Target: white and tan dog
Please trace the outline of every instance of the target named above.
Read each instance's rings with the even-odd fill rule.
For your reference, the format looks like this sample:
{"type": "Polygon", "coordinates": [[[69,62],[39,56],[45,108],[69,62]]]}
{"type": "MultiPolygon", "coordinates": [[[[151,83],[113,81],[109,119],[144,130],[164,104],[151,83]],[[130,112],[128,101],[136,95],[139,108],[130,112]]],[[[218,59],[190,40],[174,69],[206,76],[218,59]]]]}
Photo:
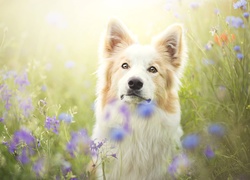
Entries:
{"type": "Polygon", "coordinates": [[[178,94],[180,84],[180,80],[186,59],[186,46],[185,44],[182,25],[176,24],[169,27],[162,33],[154,38],[150,45],[142,45],[138,43],[134,37],[129,31],[119,20],[113,19],[109,23],[100,48],[100,66],[98,72],[97,97],[96,104],[96,122],[93,130],[93,134],[92,138],[96,141],[110,140],[110,129],[120,126],[124,123],[124,116],[109,102],[115,99],[120,103],[126,104],[130,111],[130,133],[121,141],[117,142],[113,142],[111,151],[116,153],[117,158],[107,162],[97,170],[97,177],[113,180],[139,180],[166,179],[168,166],[176,149],[180,144],[180,138],[183,132],[180,123],[180,119],[181,113],[178,94]],[[143,102],[146,103],[154,103],[154,113],[146,118],[139,115],[137,109],[137,105],[143,102]],[[107,113],[109,113],[109,120],[106,120],[107,113]]]}

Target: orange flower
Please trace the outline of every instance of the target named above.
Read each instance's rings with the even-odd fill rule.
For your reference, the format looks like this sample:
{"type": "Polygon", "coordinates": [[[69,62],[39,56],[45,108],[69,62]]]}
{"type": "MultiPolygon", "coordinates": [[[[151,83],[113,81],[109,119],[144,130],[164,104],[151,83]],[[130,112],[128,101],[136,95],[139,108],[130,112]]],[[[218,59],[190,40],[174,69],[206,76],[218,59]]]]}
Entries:
{"type": "Polygon", "coordinates": [[[227,33],[225,32],[220,35],[216,34],[214,35],[214,39],[215,43],[216,43],[220,46],[227,44],[235,40],[236,38],[234,34],[230,34],[230,35],[227,33]]]}

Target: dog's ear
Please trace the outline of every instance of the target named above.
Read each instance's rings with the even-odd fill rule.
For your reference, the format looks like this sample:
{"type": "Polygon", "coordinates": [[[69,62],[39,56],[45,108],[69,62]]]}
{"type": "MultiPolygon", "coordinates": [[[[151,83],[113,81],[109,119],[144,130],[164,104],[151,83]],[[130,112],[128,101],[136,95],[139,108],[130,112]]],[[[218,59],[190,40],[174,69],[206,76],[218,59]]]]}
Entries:
{"type": "Polygon", "coordinates": [[[101,45],[101,51],[103,51],[103,54],[101,54],[105,57],[110,57],[113,53],[122,49],[134,43],[135,43],[135,41],[132,35],[127,28],[120,20],[116,19],[111,19],[108,24],[106,32],[104,35],[103,40],[104,41],[101,45]]]}
{"type": "Polygon", "coordinates": [[[170,63],[176,71],[181,71],[178,69],[182,69],[183,65],[185,64],[186,54],[186,46],[183,33],[183,29],[182,25],[178,24],[175,24],[169,27],[164,31],[153,39],[153,41],[154,45],[163,58],[170,62],[170,63]]]}

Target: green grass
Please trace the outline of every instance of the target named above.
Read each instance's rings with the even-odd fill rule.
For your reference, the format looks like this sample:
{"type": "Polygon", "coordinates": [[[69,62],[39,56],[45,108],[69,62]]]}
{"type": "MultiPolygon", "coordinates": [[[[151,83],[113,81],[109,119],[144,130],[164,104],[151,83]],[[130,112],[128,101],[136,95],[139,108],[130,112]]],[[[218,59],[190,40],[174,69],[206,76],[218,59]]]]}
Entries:
{"type": "Polygon", "coordinates": [[[205,0],[199,3],[199,7],[194,9],[190,8],[191,1],[178,1],[168,4],[172,8],[169,12],[165,7],[167,2],[163,1],[145,2],[141,1],[131,2],[110,1],[105,2],[56,1],[52,2],[48,1],[40,2],[26,0],[22,2],[16,1],[0,2],[0,85],[7,85],[12,90],[11,109],[6,111],[3,89],[0,89],[0,118],[4,117],[4,122],[0,122],[0,142],[10,142],[15,132],[23,128],[29,129],[33,136],[39,140],[40,146],[36,143],[33,155],[29,154],[30,161],[26,164],[21,163],[16,159],[26,145],[21,143],[15,153],[10,153],[6,145],[0,144],[0,171],[1,179],[54,179],[59,176],[62,180],[76,177],[81,180],[86,178],[85,170],[90,159],[85,152],[87,147],[80,147],[74,158],[66,151],[66,145],[71,141],[71,131],[78,131],[84,127],[90,136],[95,119],[94,118],[93,104],[95,99],[96,70],[98,65],[98,45],[101,34],[109,17],[114,16],[120,17],[137,36],[142,43],[149,43],[152,36],[162,31],[169,25],[176,22],[183,23],[186,29],[186,33],[189,55],[187,66],[182,82],[183,86],[179,94],[182,108],[182,123],[185,134],[197,133],[201,139],[199,146],[193,151],[185,151],[192,162],[191,167],[177,176],[178,179],[250,179],[250,131],[249,127],[250,117],[250,34],[249,19],[243,17],[243,12],[249,12],[250,8],[248,3],[245,10],[233,8],[234,0],[205,0]],[[74,120],[71,124],[60,122],[59,134],[54,133],[44,127],[46,117],[57,116],[63,112],[72,115],[74,120]],[[23,91],[19,89],[13,76],[5,80],[5,74],[14,70],[18,76],[26,72],[30,83],[23,91]],[[207,133],[207,127],[215,122],[225,126],[226,132],[222,138],[215,138],[207,133]],[[23,111],[19,106],[21,98],[31,97],[33,109],[29,116],[25,117],[23,111]],[[240,17],[244,22],[245,28],[234,28],[226,23],[226,16],[233,16],[240,17]],[[38,177],[33,170],[34,163],[40,159],[45,159],[41,173],[38,177]],[[212,145],[216,157],[210,159],[205,157],[204,150],[207,145],[212,145]],[[221,45],[215,42],[214,35],[219,37],[223,34],[229,39],[221,45]],[[241,47],[240,51],[244,56],[242,60],[237,59],[237,52],[233,49],[237,44],[241,47]],[[63,168],[66,162],[71,164],[71,171],[67,174],[63,174],[63,168]],[[204,48],[207,43],[214,44],[209,51],[204,48]],[[41,100],[46,100],[46,105],[41,104],[41,100]],[[219,14],[214,13],[215,8],[219,10],[219,14]],[[211,30],[215,28],[216,32],[212,35],[211,30]],[[72,68],[66,65],[73,62],[72,68]]]}

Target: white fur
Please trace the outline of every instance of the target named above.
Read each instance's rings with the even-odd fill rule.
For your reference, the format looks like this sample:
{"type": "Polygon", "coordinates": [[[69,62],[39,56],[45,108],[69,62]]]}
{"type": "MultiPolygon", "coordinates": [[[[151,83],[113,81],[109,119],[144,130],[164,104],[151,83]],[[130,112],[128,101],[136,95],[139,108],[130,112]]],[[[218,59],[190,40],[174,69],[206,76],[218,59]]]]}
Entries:
{"type": "MultiPolygon", "coordinates": [[[[139,115],[137,111],[137,100],[128,96],[127,96],[121,100],[120,96],[128,91],[128,80],[132,77],[141,78],[143,81],[142,96],[153,101],[155,98],[155,90],[157,85],[155,85],[153,80],[156,75],[147,71],[147,69],[150,65],[159,55],[154,46],[144,46],[139,44],[135,44],[128,47],[123,53],[129,61],[130,69],[124,69],[123,75],[116,85],[117,90],[117,94],[113,95],[118,99],[115,103],[107,104],[102,108],[102,99],[100,89],[104,84],[104,80],[106,64],[105,60],[101,64],[98,73],[99,82],[98,80],[97,93],[98,95],[96,103],[96,123],[93,130],[93,134],[92,138],[96,141],[103,141],[105,138],[107,141],[100,151],[109,154],[116,153],[117,158],[109,158],[108,162],[105,161],[105,175],[107,180],[139,180],[166,179],[168,166],[177,148],[180,144],[180,138],[183,132],[180,123],[180,119],[181,113],[179,104],[175,105],[177,106],[176,112],[171,114],[158,107],[156,107],[154,114],[148,118],[144,118],[139,115]],[[119,111],[119,107],[124,105],[124,102],[130,110],[130,123],[131,131],[122,142],[114,142],[110,141],[110,129],[121,126],[124,122],[123,116],[119,111]],[[108,112],[109,114],[109,119],[104,119],[108,112]]],[[[102,179],[103,175],[101,165],[100,165],[97,171],[97,178],[102,179]]],[[[99,163],[101,162],[99,155],[99,163]]],[[[176,91],[179,89],[176,86],[176,91]]]]}

